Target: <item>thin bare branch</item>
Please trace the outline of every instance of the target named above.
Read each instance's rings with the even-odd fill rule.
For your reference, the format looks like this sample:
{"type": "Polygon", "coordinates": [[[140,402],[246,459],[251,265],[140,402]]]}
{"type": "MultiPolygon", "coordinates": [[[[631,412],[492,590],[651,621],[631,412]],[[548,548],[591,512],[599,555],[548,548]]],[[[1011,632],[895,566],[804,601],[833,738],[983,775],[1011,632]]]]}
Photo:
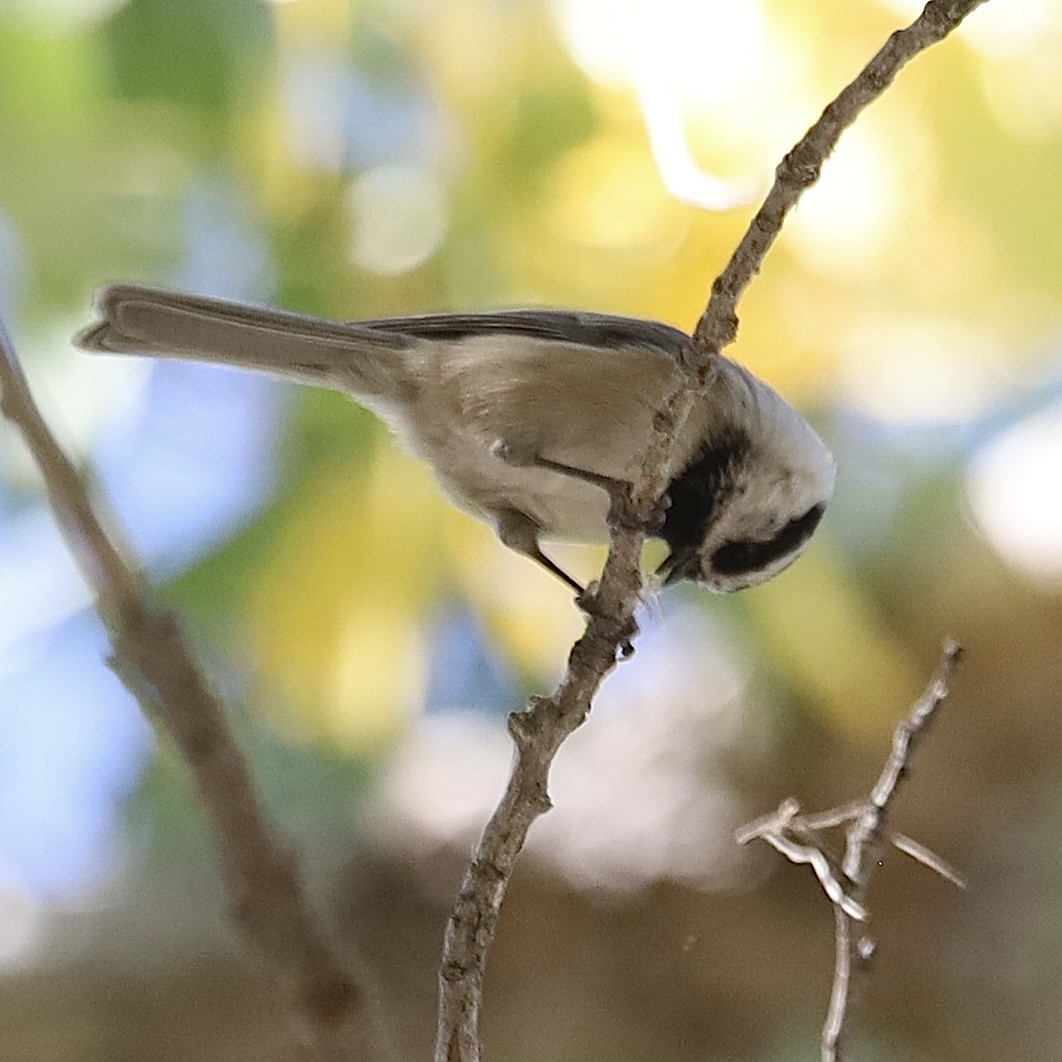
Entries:
{"type": "Polygon", "coordinates": [[[893,798],[904,775],[911,756],[918,742],[925,734],[928,724],[943,701],[948,695],[953,674],[962,654],[961,646],[953,639],[948,639],[944,644],[942,658],[937,671],[921,698],[913,707],[909,715],[897,728],[894,734],[892,751],[871,794],[871,801],[876,808],[883,810],[893,798]]]}
{"type": "Polygon", "coordinates": [[[928,847],[905,835],[889,832],[888,839],[895,848],[937,874],[961,890],[969,889],[968,882],[964,875],[928,847]]]}
{"type": "Polygon", "coordinates": [[[822,1058],[841,1059],[840,1046],[850,1011],[852,975],[854,923],[840,906],[834,905],[835,936],[835,965],[830,997],[822,1034],[822,1058]],[[834,1051],[832,1056],[827,1054],[828,1049],[834,1051]]]}
{"type": "Polygon", "coordinates": [[[313,919],[292,852],[282,843],[258,799],[244,758],[227,723],[224,708],[195,659],[174,616],[157,606],[112,528],[100,516],[81,477],[47,427],[30,392],[10,339],[0,322],[0,411],[21,433],[43,477],[47,498],[74,558],[94,592],[113,646],[112,666],[154,721],[166,731],[182,753],[212,827],[236,923],[266,966],[285,999],[301,1039],[320,1062],[364,1062],[379,1056],[367,992],[331,951],[313,919]]]}
{"type": "Polygon", "coordinates": [[[799,803],[794,798],[785,798],[776,810],[756,819],[735,831],[735,840],[740,845],[745,845],[756,839],[763,839],[770,834],[778,834],[788,831],[795,820],[802,814],[799,803]]]}
{"type": "MultiPolygon", "coordinates": [[[[847,831],[843,868],[850,885],[849,894],[865,906],[865,896],[877,857],[886,836],[886,819],[891,804],[908,769],[910,758],[939,707],[949,694],[952,679],[962,653],[961,646],[953,638],[945,641],[938,669],[922,696],[895,730],[890,755],[861,813],[854,817],[847,831]]],[[[866,937],[857,937],[847,915],[835,908],[838,954],[844,942],[847,961],[836,963],[830,1006],[822,1037],[822,1062],[841,1062],[851,1025],[853,1000],[869,970],[869,959],[873,951],[873,941],[866,937]]]]}
{"type": "MultiPolygon", "coordinates": [[[[633,618],[642,589],[639,563],[645,532],[616,525],[601,580],[586,597],[588,619],[585,631],[570,653],[566,674],[552,696],[534,699],[526,711],[509,719],[517,753],[507,787],[481,838],[462,883],[446,929],[439,979],[439,1002],[435,1062],[480,1062],[479,1019],[487,957],[514,865],[533,821],[550,807],[548,783],[550,765],[561,744],[586,718],[596,691],[636,629],[633,618]]],[[[871,102],[881,95],[908,60],[951,33],[983,0],[930,0],[917,21],[893,34],[853,82],[841,92],[777,168],[775,182],[723,272],[713,284],[709,302],[684,355],[674,388],[655,419],[638,480],[632,487],[630,510],[643,527],[666,488],[665,473],[671,446],[702,388],[710,387],[716,357],[738,334],[737,303],[780,231],[786,215],[816,178],[842,133],[871,102]]]]}
{"type": "Polygon", "coordinates": [[[965,888],[963,877],[939,856],[907,836],[888,834],[885,821],[902,779],[906,776],[911,756],[937,709],[946,697],[962,651],[956,641],[946,641],[938,669],[922,696],[896,728],[888,760],[869,796],[820,813],[801,815],[797,801],[789,797],[773,812],[763,816],[738,831],[735,838],[743,844],[760,838],[793,862],[810,864],[835,910],[835,970],[828,1010],[822,1033],[822,1060],[834,1062],[843,1058],[844,1044],[851,1022],[855,992],[875,950],[874,940],[864,931],[870,917],[865,894],[882,845],[886,841],[955,884],[965,888]],[[839,864],[821,836],[824,830],[845,826],[845,853],[839,864]]]}

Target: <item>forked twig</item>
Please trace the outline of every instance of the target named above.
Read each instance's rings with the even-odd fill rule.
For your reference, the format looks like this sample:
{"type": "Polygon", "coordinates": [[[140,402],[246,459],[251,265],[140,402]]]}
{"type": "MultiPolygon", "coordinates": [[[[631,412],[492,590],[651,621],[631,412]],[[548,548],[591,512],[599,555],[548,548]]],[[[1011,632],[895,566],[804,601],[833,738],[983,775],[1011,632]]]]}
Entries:
{"type": "Polygon", "coordinates": [[[830,1001],[822,1035],[822,1062],[836,1062],[842,1058],[852,1019],[852,1006],[857,983],[865,975],[876,945],[863,928],[870,918],[865,895],[882,845],[889,843],[959,887],[966,887],[962,876],[931,850],[907,837],[887,831],[886,824],[890,806],[906,773],[913,753],[935,713],[950,692],[950,683],[962,653],[957,641],[946,641],[939,666],[926,691],[896,728],[889,757],[868,797],[821,813],[802,815],[796,800],[786,799],[777,810],[744,827],[736,836],[741,845],[760,838],[794,862],[811,864],[835,912],[835,969],[830,1001]],[[821,831],[846,825],[845,853],[839,865],[821,837],[821,831]]]}

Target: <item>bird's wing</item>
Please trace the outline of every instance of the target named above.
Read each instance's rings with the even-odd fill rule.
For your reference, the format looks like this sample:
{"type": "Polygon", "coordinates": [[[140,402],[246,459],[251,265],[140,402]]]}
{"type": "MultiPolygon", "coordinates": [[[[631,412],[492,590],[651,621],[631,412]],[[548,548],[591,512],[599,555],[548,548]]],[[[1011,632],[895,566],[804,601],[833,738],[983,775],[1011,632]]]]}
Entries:
{"type": "Polygon", "coordinates": [[[637,349],[656,350],[675,357],[689,338],[677,328],[655,321],[578,311],[546,309],[522,309],[478,314],[431,314],[356,322],[359,326],[428,340],[445,341],[492,335],[520,335],[541,340],[568,343],[608,350],[637,349]]]}

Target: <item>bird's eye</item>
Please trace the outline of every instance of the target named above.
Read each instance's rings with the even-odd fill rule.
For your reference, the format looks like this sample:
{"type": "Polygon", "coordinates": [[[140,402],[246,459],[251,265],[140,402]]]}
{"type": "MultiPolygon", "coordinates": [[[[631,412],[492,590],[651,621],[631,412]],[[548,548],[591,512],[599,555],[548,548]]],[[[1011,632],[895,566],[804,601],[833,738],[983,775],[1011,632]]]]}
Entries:
{"type": "Polygon", "coordinates": [[[711,565],[714,572],[721,575],[738,575],[749,572],[764,570],[781,558],[798,550],[810,537],[820,521],[825,509],[825,504],[817,504],[782,527],[774,536],[766,540],[740,540],[727,543],[719,548],[712,556],[711,565]]]}

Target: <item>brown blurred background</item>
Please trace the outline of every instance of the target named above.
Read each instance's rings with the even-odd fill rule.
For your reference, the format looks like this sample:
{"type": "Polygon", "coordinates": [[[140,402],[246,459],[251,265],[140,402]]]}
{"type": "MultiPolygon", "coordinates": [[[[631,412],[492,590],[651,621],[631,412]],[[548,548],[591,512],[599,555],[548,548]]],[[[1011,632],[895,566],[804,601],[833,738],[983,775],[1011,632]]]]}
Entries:
{"type": "MultiPolygon", "coordinates": [[[[648,316],[690,328],[779,157],[914,6],[900,0],[610,3],[605,0],[5,0],[0,18],[0,307],[56,430],[95,475],[168,602],[179,608],[225,694],[268,804],[301,851],[323,916],[371,973],[396,1055],[427,1058],[434,1029],[435,966],[448,904],[510,762],[503,717],[556,679],[580,620],[565,590],[445,503],[424,468],[400,454],[374,419],[338,397],[199,366],[87,358],[68,345],[101,282],[154,282],[343,318],[545,303],[648,316]]],[[[736,355],[808,413],[839,458],[838,495],[805,558],[768,586],[725,599],[671,590],[646,608],[637,655],[609,678],[591,721],[557,759],[553,812],[537,825],[506,904],[488,977],[483,1036],[495,1062],[813,1059],[832,969],[832,914],[808,870],[733,844],[732,829],[792,794],[814,809],[864,793],[883,761],[892,727],[928,678],[947,632],[964,640],[967,661],[897,808],[896,826],[939,852],[972,880],[964,895],[903,856],[890,853],[870,895],[879,950],[853,1057],[864,1060],[1058,1059],[1062,1040],[1062,220],[1062,5],[1056,0],[990,0],[957,36],[916,61],[849,134],[797,211],[744,303],[736,355]]],[[[105,641],[44,508],[33,468],[9,429],[0,428],[0,1058],[17,1062],[297,1058],[268,991],[228,926],[210,845],[181,769],[104,666],[105,641]]],[[[601,551],[569,548],[563,561],[589,578],[601,551]]]]}

